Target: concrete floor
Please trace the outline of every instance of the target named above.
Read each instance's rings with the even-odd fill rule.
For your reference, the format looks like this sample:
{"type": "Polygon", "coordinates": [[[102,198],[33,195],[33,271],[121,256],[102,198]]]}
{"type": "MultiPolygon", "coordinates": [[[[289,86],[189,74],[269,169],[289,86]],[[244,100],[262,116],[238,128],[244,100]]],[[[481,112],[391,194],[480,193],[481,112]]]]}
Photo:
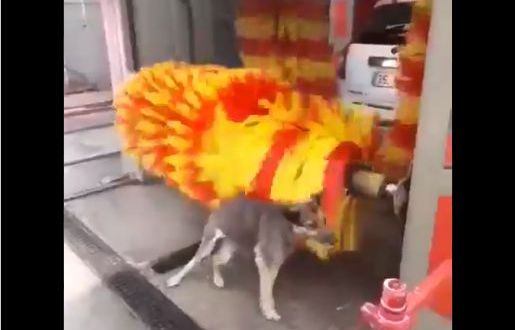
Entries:
{"type": "Polygon", "coordinates": [[[327,263],[322,263],[309,253],[300,251],[290,258],[280,271],[275,287],[276,308],[283,318],[278,322],[268,321],[261,316],[258,307],[258,283],[257,271],[252,261],[245,258],[237,258],[229,263],[223,270],[226,287],[221,290],[212,284],[212,273],[210,263],[206,261],[186,277],[178,287],[168,289],[165,285],[166,279],[173,273],[157,275],[149,271],[147,275],[151,282],[156,286],[190,316],[196,320],[201,327],[210,330],[244,330],[249,329],[272,330],[340,330],[351,329],[357,325],[360,306],[366,301],[375,299],[379,292],[380,282],[371,277],[361,263],[350,255],[342,256],[327,263]]]}
{"type": "Polygon", "coordinates": [[[119,137],[113,127],[106,127],[82,131],[71,134],[64,135],[64,163],[76,162],[86,157],[90,157],[108,153],[116,152],[121,150],[119,137]]]}
{"type": "Polygon", "coordinates": [[[141,330],[146,328],[139,320],[134,317],[124,305],[123,301],[110,291],[70,249],[65,243],[64,246],[64,330],[141,330]]]}
{"type": "MultiPolygon", "coordinates": [[[[178,287],[171,289],[163,287],[168,274],[157,274],[149,268],[152,262],[199,240],[206,215],[206,211],[171,189],[159,184],[126,186],[64,203],[65,207],[130,264],[138,268],[148,280],[204,328],[209,330],[286,329],[327,330],[352,329],[357,321],[359,307],[363,302],[377,298],[383,277],[397,268],[399,238],[388,208],[383,206],[364,206],[372,213],[365,218],[363,229],[373,231],[366,243],[366,257],[359,260],[350,256],[344,256],[322,264],[312,255],[300,252],[291,259],[280,273],[276,286],[277,308],[284,318],[278,323],[267,321],[259,314],[257,296],[258,282],[255,266],[248,260],[234,260],[225,270],[227,288],[219,289],[212,286],[210,265],[202,265],[178,287]]],[[[114,295],[72,254],[65,251],[65,266],[68,280],[65,284],[65,329],[129,329],[141,329],[141,325],[125,310],[122,302],[114,295]]],[[[119,160],[116,156],[109,159],[99,159],[65,167],[65,192],[72,193],[97,186],[102,177],[120,175],[119,160]]],[[[67,134],[65,140],[65,159],[72,160],[90,157],[97,153],[118,149],[116,134],[111,127],[67,134]]]]}
{"type": "Polygon", "coordinates": [[[200,240],[204,222],[207,217],[207,212],[194,203],[187,200],[175,191],[160,184],[147,186],[127,186],[79,199],[66,203],[65,207],[78,218],[130,264],[138,264],[154,261],[173,252],[184,248],[200,240]]]}
{"type": "Polygon", "coordinates": [[[101,125],[113,125],[115,118],[115,114],[114,110],[105,110],[81,115],[73,116],[69,116],[64,118],[64,133],[72,132],[78,130],[83,130],[89,128],[95,127],[101,125]]]}
{"type": "Polygon", "coordinates": [[[64,167],[64,194],[65,198],[85,190],[100,186],[103,179],[107,177],[120,177],[123,173],[122,168],[122,164],[120,155],[114,155],[114,156],[64,167]]]}

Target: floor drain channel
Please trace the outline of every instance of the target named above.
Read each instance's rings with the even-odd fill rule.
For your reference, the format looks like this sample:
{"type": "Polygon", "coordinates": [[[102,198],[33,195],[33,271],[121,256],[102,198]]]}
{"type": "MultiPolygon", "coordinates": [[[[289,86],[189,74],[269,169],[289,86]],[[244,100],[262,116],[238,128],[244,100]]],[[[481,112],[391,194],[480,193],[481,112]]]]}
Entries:
{"type": "Polygon", "coordinates": [[[202,330],[197,324],[177,306],[135,269],[124,261],[120,256],[70,212],[64,209],[64,233],[65,239],[70,247],[117,295],[121,297],[134,314],[151,329],[168,330],[202,330]]]}

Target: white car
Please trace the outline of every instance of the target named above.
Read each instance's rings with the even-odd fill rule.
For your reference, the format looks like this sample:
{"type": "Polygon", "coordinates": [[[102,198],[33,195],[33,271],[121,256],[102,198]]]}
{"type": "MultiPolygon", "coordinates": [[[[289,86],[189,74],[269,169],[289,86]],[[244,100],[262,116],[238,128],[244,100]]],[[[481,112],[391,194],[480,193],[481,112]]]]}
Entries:
{"type": "Polygon", "coordinates": [[[340,71],[340,94],[345,104],[362,104],[379,115],[384,122],[393,121],[398,98],[395,83],[395,78],[398,66],[398,46],[404,44],[404,34],[411,19],[412,1],[378,1],[370,21],[356,39],[348,47],[344,53],[343,66],[340,71]]]}

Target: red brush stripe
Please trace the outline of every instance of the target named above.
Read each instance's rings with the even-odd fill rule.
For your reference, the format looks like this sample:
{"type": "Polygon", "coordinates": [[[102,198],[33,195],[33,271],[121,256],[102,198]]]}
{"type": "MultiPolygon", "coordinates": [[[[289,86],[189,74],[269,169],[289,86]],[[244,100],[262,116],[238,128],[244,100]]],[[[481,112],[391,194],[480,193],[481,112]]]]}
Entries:
{"type": "Polygon", "coordinates": [[[214,122],[215,114],[215,108],[217,104],[217,101],[203,101],[201,106],[202,110],[200,111],[201,115],[195,120],[184,123],[191,128],[193,132],[192,136],[200,137],[201,133],[210,128],[214,122]]]}
{"type": "Polygon", "coordinates": [[[211,182],[202,182],[198,181],[200,169],[193,165],[191,162],[187,169],[183,169],[185,172],[185,182],[181,184],[187,187],[191,198],[195,199],[204,203],[208,203],[215,199],[217,196],[213,186],[211,182]]]}
{"type": "Polygon", "coordinates": [[[239,17],[253,16],[260,15],[271,15],[276,12],[279,8],[278,2],[274,0],[244,0],[246,1],[241,1],[238,8],[239,12],[239,17]]]}
{"type": "Polygon", "coordinates": [[[171,187],[177,187],[177,183],[173,180],[167,177],[165,177],[164,180],[166,184],[167,185],[171,187]]]}
{"type": "Polygon", "coordinates": [[[331,23],[333,27],[335,35],[340,38],[348,37],[350,32],[348,28],[347,15],[347,7],[352,5],[345,1],[338,1],[333,4],[331,15],[332,18],[331,23]]]}
{"type": "Polygon", "coordinates": [[[288,149],[294,146],[302,135],[302,131],[294,129],[289,129],[287,130],[282,130],[276,133],[273,140],[274,142],[267,155],[258,174],[254,180],[254,190],[248,195],[251,197],[267,200],[269,199],[274,177],[277,169],[284,155],[288,149]]]}
{"type": "Polygon", "coordinates": [[[402,76],[398,76],[395,80],[395,85],[398,90],[407,94],[411,96],[420,96],[422,91],[422,87],[423,79],[412,79],[408,77],[402,76]]]}
{"type": "Polygon", "coordinates": [[[291,3],[282,3],[277,1],[255,0],[251,0],[249,1],[243,1],[239,8],[240,13],[239,17],[266,16],[290,16],[312,21],[325,21],[328,17],[329,7],[322,3],[316,3],[316,1],[302,1],[296,0],[291,3]]]}
{"type": "Polygon", "coordinates": [[[298,0],[291,3],[286,3],[281,6],[280,13],[283,16],[287,16],[299,18],[305,20],[322,22],[326,22],[329,17],[329,6],[322,3],[317,3],[317,1],[298,1],[298,0]]]}
{"type": "Polygon", "coordinates": [[[283,57],[296,57],[300,59],[308,59],[313,61],[326,62],[331,61],[332,49],[326,40],[316,40],[300,39],[296,41],[291,41],[283,39],[279,40],[242,38],[239,38],[240,49],[245,56],[255,56],[268,57],[275,53],[279,54],[283,57]]]}
{"type": "Polygon", "coordinates": [[[323,79],[319,79],[312,81],[300,78],[296,82],[295,86],[300,92],[308,94],[320,95],[328,99],[331,99],[337,96],[337,86],[334,80],[323,79]]]}
{"type": "Polygon", "coordinates": [[[406,36],[408,43],[413,40],[419,39],[426,43],[427,43],[430,24],[430,16],[422,14],[422,15],[418,13],[414,13],[412,20],[410,29],[406,36]]]}
{"type": "Polygon", "coordinates": [[[397,147],[402,148],[412,153],[415,147],[416,135],[418,125],[414,124],[403,124],[398,121],[396,121],[389,135],[391,143],[397,147]]]}
{"type": "Polygon", "coordinates": [[[345,190],[344,181],[346,166],[352,161],[361,157],[361,149],[355,144],[351,142],[343,142],[336,148],[333,151],[328,157],[329,161],[326,167],[323,186],[324,190],[322,201],[322,207],[325,213],[327,219],[326,224],[328,228],[335,228],[338,214],[338,208],[344,196],[345,190]]]}
{"type": "Polygon", "coordinates": [[[233,121],[239,122],[243,121],[251,115],[268,115],[268,110],[260,106],[258,100],[263,99],[273,101],[279,92],[284,92],[287,90],[278,84],[277,81],[262,77],[258,77],[254,75],[249,75],[242,81],[234,81],[228,86],[219,91],[219,99],[223,105],[229,119],[233,121]]]}
{"type": "Polygon", "coordinates": [[[362,151],[362,153],[363,161],[367,162],[371,162],[375,159],[374,158],[381,146],[382,140],[382,135],[379,127],[379,123],[380,119],[379,118],[375,118],[374,120],[374,124],[371,133],[371,140],[369,145],[364,147],[362,151]]]}
{"type": "Polygon", "coordinates": [[[202,182],[204,183],[192,183],[189,188],[190,188],[190,191],[194,194],[194,198],[204,203],[209,203],[212,201],[217,197],[216,193],[212,184],[207,182],[202,182]]]}
{"type": "Polygon", "coordinates": [[[424,65],[425,63],[424,58],[414,59],[405,57],[407,58],[401,58],[400,63],[400,67],[399,72],[400,76],[408,77],[417,81],[422,81],[424,73],[424,65]]]}

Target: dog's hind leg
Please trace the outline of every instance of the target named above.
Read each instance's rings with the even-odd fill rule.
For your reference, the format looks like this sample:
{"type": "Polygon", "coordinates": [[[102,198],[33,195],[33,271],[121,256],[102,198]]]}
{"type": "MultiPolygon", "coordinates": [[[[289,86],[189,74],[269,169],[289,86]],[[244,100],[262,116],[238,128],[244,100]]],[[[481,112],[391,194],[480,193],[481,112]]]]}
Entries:
{"type": "Polygon", "coordinates": [[[210,235],[206,235],[203,237],[199,247],[195,255],[179,272],[168,279],[166,283],[168,287],[177,286],[188,273],[205,258],[210,255],[213,251],[215,247],[216,242],[222,238],[226,236],[221,230],[217,228],[212,236],[210,235]]]}
{"type": "Polygon", "coordinates": [[[273,288],[281,263],[273,263],[267,264],[264,259],[263,254],[259,245],[254,248],[255,256],[255,261],[258,269],[260,282],[260,307],[263,314],[267,319],[277,321],[281,318],[275,308],[275,302],[273,294],[273,288]]]}
{"type": "Polygon", "coordinates": [[[231,258],[235,250],[234,245],[226,239],[222,241],[221,245],[218,250],[212,255],[213,275],[213,282],[217,287],[222,288],[224,285],[224,280],[221,274],[220,267],[228,262],[231,258]]]}

